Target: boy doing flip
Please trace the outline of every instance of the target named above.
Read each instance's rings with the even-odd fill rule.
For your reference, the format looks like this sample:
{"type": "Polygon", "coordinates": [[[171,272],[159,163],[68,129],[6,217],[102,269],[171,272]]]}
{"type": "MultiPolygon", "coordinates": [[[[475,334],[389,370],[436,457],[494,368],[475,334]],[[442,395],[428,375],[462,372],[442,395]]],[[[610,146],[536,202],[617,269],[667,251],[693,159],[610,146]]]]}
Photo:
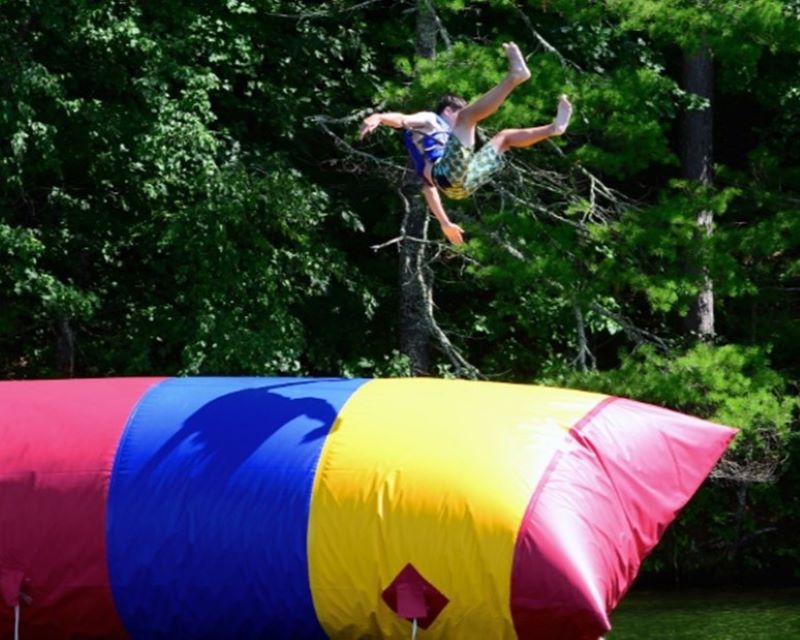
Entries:
{"type": "Polygon", "coordinates": [[[360,129],[361,140],[380,125],[404,129],[404,138],[417,172],[423,183],[422,191],[428,206],[439,222],[444,234],[455,245],[463,243],[464,229],[450,221],[443,207],[439,191],[451,199],[466,199],[503,167],[505,152],[512,148],[527,147],[554,136],[560,136],[567,130],[573,107],[563,94],[559,101],[555,120],[547,125],[529,128],[502,130],[480,149],[475,151],[475,133],[477,124],[497,111],[514,88],[529,79],[531,74],[517,45],[512,42],[504,45],[509,65],[508,73],[499,84],[470,104],[456,96],[444,96],[433,113],[426,111],[410,114],[394,112],[374,113],[364,119],[360,129]]]}

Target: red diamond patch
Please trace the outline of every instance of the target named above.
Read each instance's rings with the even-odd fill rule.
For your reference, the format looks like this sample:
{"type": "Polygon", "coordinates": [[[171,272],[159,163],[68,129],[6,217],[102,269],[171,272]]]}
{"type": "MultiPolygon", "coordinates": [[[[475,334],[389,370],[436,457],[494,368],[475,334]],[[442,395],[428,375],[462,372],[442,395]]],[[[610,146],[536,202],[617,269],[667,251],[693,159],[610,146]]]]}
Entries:
{"type": "Polygon", "coordinates": [[[409,563],[399,573],[392,582],[382,593],[382,598],[386,603],[399,617],[409,620],[416,619],[419,627],[426,630],[450,601],[429,582],[409,563]]]}

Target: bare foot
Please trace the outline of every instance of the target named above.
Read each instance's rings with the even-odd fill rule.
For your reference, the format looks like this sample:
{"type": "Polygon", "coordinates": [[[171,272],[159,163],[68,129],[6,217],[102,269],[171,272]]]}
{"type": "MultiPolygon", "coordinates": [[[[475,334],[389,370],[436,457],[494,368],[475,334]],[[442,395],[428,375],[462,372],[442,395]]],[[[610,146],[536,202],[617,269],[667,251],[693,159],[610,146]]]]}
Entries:
{"type": "Polygon", "coordinates": [[[569,124],[573,109],[572,105],[567,98],[567,96],[562,94],[559,100],[556,117],[553,123],[555,135],[562,135],[566,130],[569,124]]]}
{"type": "Polygon", "coordinates": [[[524,58],[518,46],[513,43],[504,43],[503,46],[509,61],[509,69],[508,74],[514,81],[520,83],[529,79],[531,75],[524,58]]]}

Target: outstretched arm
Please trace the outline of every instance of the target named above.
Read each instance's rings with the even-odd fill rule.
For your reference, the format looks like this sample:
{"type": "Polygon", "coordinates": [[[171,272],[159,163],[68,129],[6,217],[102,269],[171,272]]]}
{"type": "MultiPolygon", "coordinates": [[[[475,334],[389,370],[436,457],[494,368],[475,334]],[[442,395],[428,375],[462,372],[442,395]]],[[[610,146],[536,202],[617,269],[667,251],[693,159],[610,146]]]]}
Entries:
{"type": "Polygon", "coordinates": [[[414,128],[427,126],[431,126],[431,114],[427,112],[420,112],[412,114],[408,114],[397,112],[386,112],[382,113],[374,113],[364,119],[360,129],[360,139],[362,139],[382,124],[394,128],[414,128]]]}
{"type": "Polygon", "coordinates": [[[463,243],[463,229],[450,221],[443,207],[438,190],[433,186],[426,184],[422,186],[422,191],[429,208],[440,224],[442,230],[446,237],[455,245],[459,245],[463,243]]]}

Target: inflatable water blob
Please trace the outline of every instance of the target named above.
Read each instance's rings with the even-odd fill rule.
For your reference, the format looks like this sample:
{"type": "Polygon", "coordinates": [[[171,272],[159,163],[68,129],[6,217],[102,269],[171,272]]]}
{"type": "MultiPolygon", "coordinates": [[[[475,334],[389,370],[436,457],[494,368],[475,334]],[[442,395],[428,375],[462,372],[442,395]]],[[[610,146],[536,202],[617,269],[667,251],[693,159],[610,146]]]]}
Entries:
{"type": "Polygon", "coordinates": [[[26,640],[97,639],[314,639],[319,638],[596,639],[610,629],[609,615],[633,581],[641,563],[726,449],[734,430],[646,404],[598,394],[537,386],[435,379],[123,378],[0,382],[0,637],[26,640]]]}

